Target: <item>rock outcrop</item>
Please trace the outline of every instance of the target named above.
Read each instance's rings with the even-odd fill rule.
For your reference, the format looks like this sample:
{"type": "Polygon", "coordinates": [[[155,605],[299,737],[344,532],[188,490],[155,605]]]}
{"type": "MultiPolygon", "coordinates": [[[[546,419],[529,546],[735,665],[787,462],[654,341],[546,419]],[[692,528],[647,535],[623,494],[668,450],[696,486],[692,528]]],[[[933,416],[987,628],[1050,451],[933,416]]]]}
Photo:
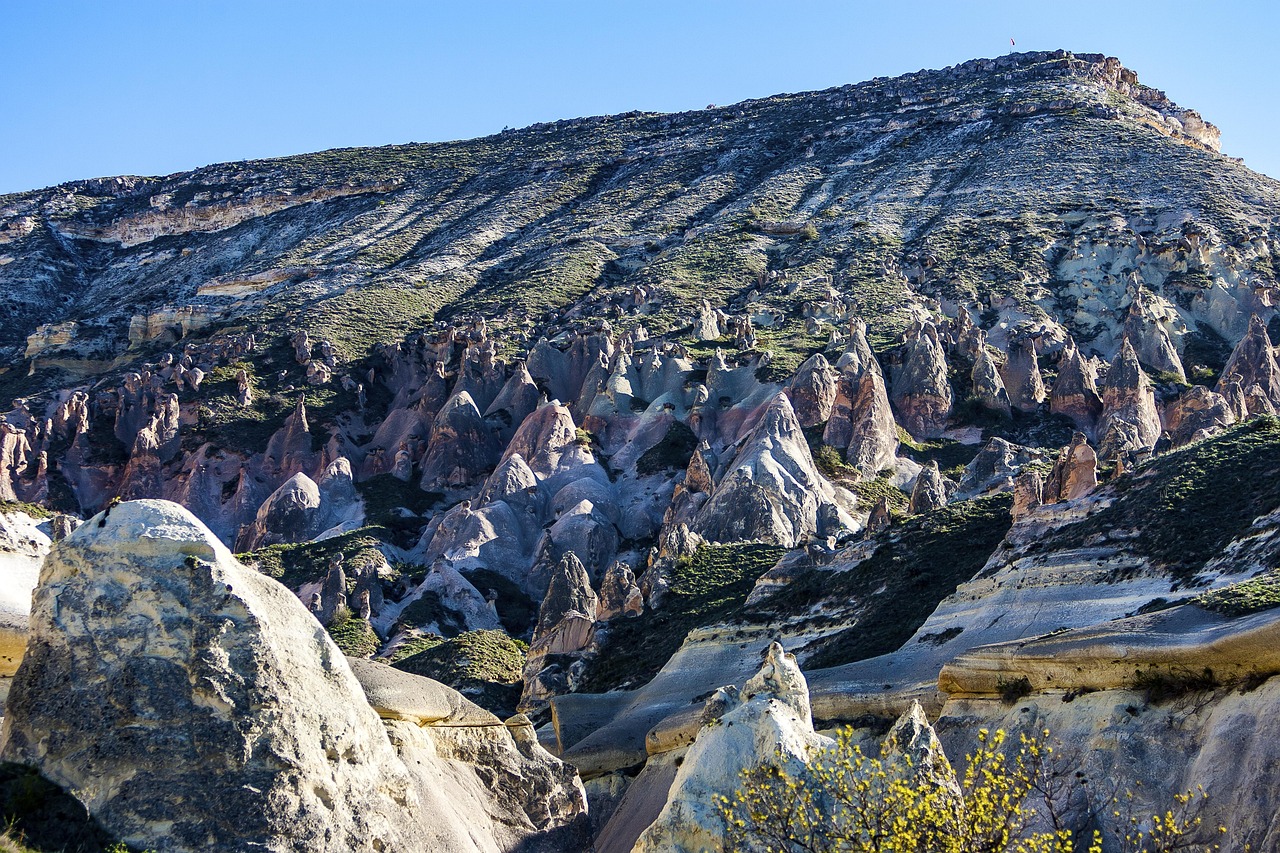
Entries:
{"type": "MultiPolygon", "coordinates": [[[[821,504],[835,502],[836,494],[832,486],[816,469],[800,425],[786,396],[779,393],[764,411],[755,427],[744,440],[740,449],[710,498],[699,511],[692,530],[708,540],[723,542],[764,540],[792,547],[804,542],[817,528],[818,510],[821,504]]],[[[846,523],[852,527],[852,520],[845,516],[846,523]]]]}
{"type": "Polygon", "coordinates": [[[1235,382],[1247,393],[1256,386],[1272,407],[1280,406],[1280,365],[1269,337],[1266,323],[1255,313],[1250,318],[1247,331],[1237,344],[1223,369],[1216,389],[1220,394],[1228,395],[1227,384],[1235,382]]]}
{"type": "Polygon", "coordinates": [[[927,512],[943,506],[947,503],[948,497],[946,482],[942,476],[936,461],[931,461],[922,468],[913,487],[909,505],[909,512],[913,514],[927,512]]]}
{"type": "Polygon", "coordinates": [[[1035,411],[1047,396],[1038,363],[1035,342],[1032,338],[1017,338],[1009,342],[1008,359],[1001,372],[1011,405],[1015,408],[1025,412],[1035,411]]]}
{"type": "Polygon", "coordinates": [[[591,580],[582,563],[573,552],[567,552],[551,576],[548,590],[540,608],[524,670],[525,686],[519,710],[530,712],[542,708],[551,696],[570,691],[576,684],[578,672],[574,671],[573,663],[592,645],[599,608],[599,600],[591,585],[591,580]]]}
{"type": "Polygon", "coordinates": [[[1193,385],[1169,406],[1165,413],[1164,424],[1173,448],[1181,447],[1191,442],[1220,432],[1236,422],[1238,418],[1230,401],[1225,397],[1203,386],[1193,385]]]}
{"type": "Polygon", "coordinates": [[[1006,417],[1011,414],[1011,402],[998,366],[985,344],[985,337],[979,332],[979,347],[971,373],[971,380],[973,388],[973,396],[984,409],[1006,417]]]}
{"type": "Polygon", "coordinates": [[[769,645],[762,667],[740,690],[724,687],[707,700],[704,714],[711,725],[702,727],[675,774],[666,803],[656,820],[644,831],[633,849],[638,853],[722,853],[725,849],[724,827],[715,797],[731,795],[740,786],[742,772],[771,764],[801,778],[811,753],[832,746],[832,741],[814,732],[807,685],[794,658],[777,643],[769,645]]]}
{"type": "Polygon", "coordinates": [[[899,444],[897,425],[890,406],[882,376],[878,370],[866,370],[855,384],[849,412],[850,429],[846,457],[847,463],[866,478],[874,478],[880,471],[893,467],[899,444]]]}
{"type": "Polygon", "coordinates": [[[1060,356],[1058,374],[1051,391],[1050,408],[1052,413],[1066,416],[1072,420],[1077,429],[1091,436],[1104,406],[1096,385],[1096,373],[1092,362],[1081,355],[1072,339],[1068,339],[1060,356]]]}
{"type": "Polygon", "coordinates": [[[1042,491],[1041,502],[1045,504],[1076,500],[1093,491],[1098,486],[1097,471],[1099,459],[1083,433],[1075,433],[1071,443],[1060,451],[1042,491]]]}
{"type": "Polygon", "coordinates": [[[918,325],[907,343],[904,364],[893,378],[892,399],[905,429],[918,439],[936,437],[945,430],[952,410],[953,396],[948,374],[946,357],[936,327],[932,323],[926,322],[918,325]]]}
{"type": "MultiPolygon", "coordinates": [[[[108,831],[136,846],[164,851],[262,848],[278,850],[501,851],[521,843],[536,848],[540,830],[518,802],[503,801],[519,784],[488,785],[480,780],[504,773],[486,762],[497,745],[467,740],[453,729],[432,748],[433,734],[418,727],[384,729],[349,665],[305,607],[285,587],[240,566],[222,544],[187,511],[167,502],[139,501],[104,511],[57,544],[45,563],[34,600],[28,653],[15,678],[4,722],[3,760],[30,763],[83,802],[108,831]]],[[[531,733],[507,749],[555,775],[558,762],[536,749],[531,733]]],[[[571,805],[542,820],[549,830],[571,821],[576,808],[571,805]]],[[[560,773],[556,785],[564,802],[582,804],[560,773]]]]}
{"type": "Polygon", "coordinates": [[[801,364],[786,387],[786,392],[801,426],[807,428],[826,423],[830,418],[836,401],[838,374],[821,353],[812,356],[801,364]]]}
{"type": "Polygon", "coordinates": [[[1141,367],[1132,344],[1126,338],[1119,353],[1110,366],[1102,396],[1103,410],[1097,429],[1099,440],[1099,451],[1103,459],[1112,459],[1119,455],[1134,451],[1144,451],[1153,448],[1160,436],[1161,426],[1151,382],[1141,367]]]}
{"type": "Polygon", "coordinates": [[[40,566],[52,543],[49,526],[21,511],[0,511],[0,682],[4,682],[15,673],[24,655],[27,642],[29,613],[31,609],[32,590],[37,586],[40,566]]]}

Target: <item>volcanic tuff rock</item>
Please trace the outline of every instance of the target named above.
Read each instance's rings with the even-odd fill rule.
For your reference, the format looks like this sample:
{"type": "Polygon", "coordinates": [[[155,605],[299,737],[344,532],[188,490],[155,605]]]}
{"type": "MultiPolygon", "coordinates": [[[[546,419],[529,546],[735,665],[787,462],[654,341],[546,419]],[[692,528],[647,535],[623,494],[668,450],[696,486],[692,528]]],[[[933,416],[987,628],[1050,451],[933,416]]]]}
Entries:
{"type": "MultiPolygon", "coordinates": [[[[31,501],[87,516],[119,496],[176,499],[228,544],[280,543],[252,557],[328,620],[346,596],[363,653],[389,659],[428,632],[502,627],[514,637],[561,637],[530,623],[569,554],[582,565],[577,597],[598,599],[553,646],[579,646],[585,619],[612,617],[564,662],[582,682],[640,689],[553,697],[554,737],[611,805],[626,796],[632,840],[663,807],[678,755],[699,730],[697,698],[727,682],[743,685],[777,632],[811,661],[814,707],[833,722],[939,706],[937,669],[964,649],[1122,616],[1175,593],[1269,565],[1277,539],[1270,419],[1230,424],[1280,407],[1280,367],[1267,332],[1276,320],[1280,185],[1217,153],[1217,130],[1105,56],[1025,53],[851,86],[675,115],[633,114],[545,124],[467,142],[348,151],[211,167],[165,178],[104,178],[0,199],[0,400],[0,501],[31,501]],[[1192,501],[1174,550],[1149,507],[1175,514],[1192,501]],[[1225,465],[1247,489],[1207,491],[1202,479],[1225,465]],[[913,480],[926,513],[901,519],[913,480]],[[1127,474],[1099,489],[1098,460],[1127,474]],[[791,551],[735,543],[737,539],[775,540],[791,551]],[[954,495],[938,467],[966,480],[954,495]],[[869,511],[867,536],[850,537],[869,511]]],[[[388,721],[396,746],[476,759],[489,735],[454,742],[388,721]]],[[[476,815],[508,808],[540,826],[535,803],[472,791],[476,815]]],[[[518,751],[530,742],[523,723],[510,728],[518,751]]]]}
{"type": "Polygon", "coordinates": [[[1110,459],[1127,452],[1148,450],[1154,447],[1160,435],[1161,427],[1151,382],[1140,366],[1136,353],[1128,338],[1125,338],[1120,352],[1110,366],[1102,396],[1103,408],[1097,431],[1099,436],[1099,450],[1103,458],[1110,459]]]}
{"type": "Polygon", "coordinates": [[[665,807],[633,847],[636,853],[724,851],[724,826],[715,797],[731,795],[740,784],[742,772],[768,764],[800,776],[812,751],[831,746],[832,740],[814,733],[807,686],[794,657],[776,643],[768,647],[762,666],[740,691],[733,687],[723,688],[706,701],[708,709],[713,709],[715,724],[701,729],[677,771],[665,807]]]}
{"type": "Polygon", "coordinates": [[[1007,361],[1002,372],[1002,377],[1012,406],[1024,412],[1034,411],[1045,399],[1046,393],[1037,360],[1035,342],[1027,337],[1010,341],[1007,361]]]}
{"type": "Polygon", "coordinates": [[[25,651],[32,591],[37,583],[40,565],[51,545],[52,525],[31,516],[24,512],[0,510],[0,679],[6,681],[16,671],[25,651]]]}
{"type": "Polygon", "coordinates": [[[572,818],[582,801],[553,759],[528,742],[492,742],[467,754],[456,731],[433,748],[428,730],[391,728],[394,746],[341,654],[298,600],[278,584],[242,568],[208,530],[182,508],[160,501],[125,503],[97,516],[57,545],[44,565],[33,608],[28,654],[15,679],[5,718],[4,759],[30,763],[81,799],[108,830],[136,846],[168,851],[258,845],[284,850],[501,850],[572,818]],[[484,757],[505,749],[515,755],[511,770],[548,768],[564,801],[552,815],[528,816],[520,801],[496,802],[518,786],[502,785],[489,792],[479,780],[496,772],[484,757]]]}
{"type": "Polygon", "coordinates": [[[917,439],[939,436],[946,428],[952,408],[952,389],[948,378],[946,357],[935,326],[926,322],[916,329],[913,337],[908,340],[904,364],[893,378],[892,399],[905,428],[917,439]]]}
{"type": "MultiPolygon", "coordinates": [[[[728,471],[716,485],[714,493],[698,513],[693,530],[705,538],[720,541],[770,541],[789,547],[800,545],[817,530],[819,505],[841,500],[832,486],[815,468],[799,423],[786,396],[779,394],[766,408],[756,426],[744,440],[728,471]]],[[[844,524],[852,527],[853,521],[840,510],[844,524]]]]}

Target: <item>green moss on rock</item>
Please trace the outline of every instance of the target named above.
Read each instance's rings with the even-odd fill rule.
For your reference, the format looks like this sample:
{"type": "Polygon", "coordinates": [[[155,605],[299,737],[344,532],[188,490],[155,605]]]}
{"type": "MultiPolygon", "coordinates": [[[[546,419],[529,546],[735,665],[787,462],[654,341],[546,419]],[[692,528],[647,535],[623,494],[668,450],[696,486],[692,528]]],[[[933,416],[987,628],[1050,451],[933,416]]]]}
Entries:
{"type": "Polygon", "coordinates": [[[381,645],[381,641],[368,621],[357,617],[345,608],[338,611],[327,628],[329,635],[344,654],[353,657],[369,657],[376,653],[381,645]]]}
{"type": "Polygon", "coordinates": [[[482,630],[463,633],[450,639],[428,636],[413,638],[389,660],[396,668],[436,680],[458,690],[479,705],[504,718],[513,714],[522,689],[522,675],[527,645],[499,631],[482,630]]]}
{"type": "Polygon", "coordinates": [[[660,609],[647,611],[639,617],[613,620],[609,625],[607,638],[599,655],[590,665],[584,678],[582,689],[589,692],[598,692],[626,686],[637,687],[652,678],[679,648],[691,629],[723,621],[742,606],[759,576],[772,567],[786,551],[779,546],[755,543],[740,543],[728,545],[702,545],[692,557],[678,561],[672,574],[669,591],[660,609]]]}

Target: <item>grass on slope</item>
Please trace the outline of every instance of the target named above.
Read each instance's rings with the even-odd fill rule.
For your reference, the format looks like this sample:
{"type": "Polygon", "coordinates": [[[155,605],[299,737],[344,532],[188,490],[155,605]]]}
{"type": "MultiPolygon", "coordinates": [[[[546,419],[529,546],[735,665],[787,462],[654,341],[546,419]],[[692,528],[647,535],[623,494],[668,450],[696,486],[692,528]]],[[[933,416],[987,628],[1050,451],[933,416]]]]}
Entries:
{"type": "Polygon", "coordinates": [[[344,557],[343,565],[348,574],[360,562],[367,559],[380,563],[384,559],[379,549],[387,532],[379,527],[365,527],[351,532],[317,542],[286,545],[272,545],[250,553],[236,556],[247,565],[256,565],[257,570],[294,590],[305,583],[322,579],[327,574],[330,557],[340,552],[344,557]]]}
{"type": "Polygon", "coordinates": [[[742,606],[759,576],[772,567],[785,552],[784,548],[769,544],[742,543],[727,545],[702,545],[692,557],[679,559],[672,574],[670,588],[661,608],[630,619],[617,619],[610,623],[607,638],[599,656],[589,665],[581,689],[585,692],[601,692],[620,687],[638,687],[652,678],[680,647],[690,630],[722,621],[742,606]]]}
{"type": "Polygon", "coordinates": [[[1280,573],[1273,569],[1256,577],[1205,593],[1193,601],[1208,610],[1231,616],[1241,616],[1263,611],[1280,606],[1280,573]]]}
{"type": "Polygon", "coordinates": [[[341,651],[346,655],[353,657],[370,657],[378,651],[381,645],[381,641],[369,622],[356,616],[348,609],[340,609],[327,628],[327,632],[341,651]]]}
{"type": "Polygon", "coordinates": [[[14,501],[0,501],[0,513],[22,512],[35,519],[46,519],[51,517],[55,514],[45,507],[29,503],[14,501]]]}
{"type": "Polygon", "coordinates": [[[858,613],[857,624],[811,645],[802,665],[808,668],[830,667],[889,653],[901,647],[937,607],[940,601],[978,573],[1010,528],[1011,496],[1003,494],[949,505],[913,518],[880,534],[881,540],[873,555],[849,571],[810,570],[744,614],[751,620],[765,620],[800,616],[833,602],[845,607],[852,603],[858,613]]]}
{"type": "Polygon", "coordinates": [[[1117,501],[1056,534],[1044,547],[1078,547],[1117,531],[1125,532],[1124,547],[1165,567],[1178,582],[1192,583],[1200,569],[1234,539],[1244,534],[1256,518],[1280,508],[1280,419],[1264,415],[1237,426],[1216,437],[1161,456],[1115,482],[1117,501]]]}
{"type": "Polygon", "coordinates": [[[463,633],[450,640],[431,634],[414,638],[403,645],[391,656],[390,663],[396,668],[433,679],[456,689],[481,706],[505,719],[514,713],[522,688],[522,675],[527,645],[499,631],[481,630],[463,633]]]}

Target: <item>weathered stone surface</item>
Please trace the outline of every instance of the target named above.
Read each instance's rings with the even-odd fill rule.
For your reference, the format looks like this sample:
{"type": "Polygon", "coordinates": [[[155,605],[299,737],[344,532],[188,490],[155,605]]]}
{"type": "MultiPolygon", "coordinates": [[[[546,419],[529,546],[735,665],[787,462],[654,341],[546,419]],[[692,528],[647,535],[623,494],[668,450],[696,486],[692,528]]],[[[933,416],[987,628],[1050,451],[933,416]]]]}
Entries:
{"type": "Polygon", "coordinates": [[[701,729],[677,771],[665,806],[654,822],[641,835],[635,847],[636,853],[720,853],[725,850],[724,827],[714,798],[731,795],[741,783],[741,772],[763,766],[777,766],[801,777],[811,752],[831,746],[831,740],[814,733],[807,685],[793,657],[776,642],[769,647],[760,671],[745,684],[740,694],[735,688],[723,688],[707,700],[719,724],[701,729]]]}
{"type": "Polygon", "coordinates": [[[1011,512],[1013,518],[1016,522],[1043,503],[1044,477],[1036,470],[1027,470],[1022,472],[1014,479],[1013,494],[1013,502],[1011,512]]]}
{"type": "Polygon", "coordinates": [[[1256,313],[1250,317],[1247,331],[1237,344],[1223,369],[1217,388],[1218,393],[1227,395],[1226,385],[1230,382],[1237,382],[1246,393],[1255,385],[1261,389],[1262,395],[1274,407],[1280,405],[1280,363],[1271,344],[1266,324],[1256,313]]]}
{"type": "Polygon", "coordinates": [[[347,662],[360,685],[369,704],[383,719],[402,720],[425,726],[500,726],[503,722],[492,713],[476,705],[455,690],[431,679],[406,672],[383,663],[360,658],[347,657],[347,662]]]}
{"type": "Polygon", "coordinates": [[[1098,483],[1097,475],[1098,459],[1096,454],[1083,433],[1075,433],[1070,445],[1061,449],[1043,489],[1041,502],[1048,504],[1064,501],[1072,501],[1082,497],[1095,489],[1098,483]]]}
{"type": "Polygon", "coordinates": [[[893,467],[899,444],[898,432],[881,373],[877,370],[864,370],[855,384],[849,412],[849,440],[846,453],[847,463],[865,477],[873,478],[881,471],[893,467]]]}
{"type": "Polygon", "coordinates": [[[999,437],[993,437],[965,468],[956,492],[955,499],[1012,490],[1015,478],[1025,465],[1044,459],[1044,454],[1038,450],[1013,444],[999,437]]]}
{"type": "Polygon", "coordinates": [[[1038,364],[1034,339],[1028,338],[1015,338],[1009,342],[1008,360],[1003,368],[1002,375],[1011,405],[1015,408],[1025,412],[1035,411],[1046,397],[1046,391],[1038,364]]]}
{"type": "Polygon", "coordinates": [[[597,613],[597,618],[604,622],[620,616],[627,617],[640,615],[644,609],[644,597],[637,583],[632,569],[625,562],[617,561],[606,572],[602,580],[597,613]]]}
{"type": "Polygon", "coordinates": [[[803,362],[789,381],[785,390],[801,426],[806,428],[827,422],[831,416],[837,393],[838,374],[819,352],[803,362]]]}
{"type": "Polygon", "coordinates": [[[1181,359],[1165,324],[1174,322],[1180,319],[1176,310],[1145,288],[1139,287],[1134,294],[1124,326],[1124,336],[1133,342],[1139,361],[1156,373],[1181,381],[1185,381],[1185,373],[1181,359]]]}
{"type": "Polygon", "coordinates": [[[1122,453],[1147,450],[1153,447],[1160,436],[1161,428],[1151,381],[1141,367],[1132,344],[1126,338],[1119,353],[1109,368],[1103,395],[1103,412],[1097,428],[1099,439],[1099,451],[1103,459],[1111,459],[1122,453]]]}
{"type": "Polygon", "coordinates": [[[1224,397],[1203,386],[1195,385],[1186,390],[1165,412],[1164,423],[1173,447],[1180,447],[1192,441],[1194,437],[1211,435],[1221,431],[1237,421],[1237,417],[1230,402],[1224,397]]]}
{"type": "Polygon", "coordinates": [[[489,473],[498,460],[501,450],[496,438],[483,419],[471,395],[466,391],[460,391],[448,401],[436,416],[431,433],[428,452],[422,463],[421,487],[426,490],[469,486],[489,473]]]}
{"type": "Polygon", "coordinates": [[[304,473],[298,473],[289,479],[266,500],[260,508],[252,528],[243,535],[236,548],[244,552],[274,544],[304,542],[316,535],[321,499],[319,486],[304,473]]]}
{"type": "Polygon", "coordinates": [[[25,651],[32,594],[38,580],[40,565],[51,546],[51,538],[41,527],[40,521],[21,511],[0,512],[0,677],[12,676],[17,669],[25,651]]]}
{"type": "Polygon", "coordinates": [[[910,499],[909,510],[912,514],[926,512],[944,506],[948,501],[946,483],[939,470],[937,462],[931,460],[921,471],[916,480],[910,499]]]}
{"type": "Polygon", "coordinates": [[[947,372],[947,361],[935,325],[926,322],[919,325],[907,343],[905,360],[901,369],[893,377],[892,400],[907,431],[917,438],[931,438],[940,435],[946,428],[952,409],[952,391],[947,372]]]}
{"type": "Polygon", "coordinates": [[[1059,371],[1052,390],[1050,404],[1051,413],[1068,416],[1079,430],[1091,436],[1102,411],[1102,400],[1096,388],[1096,375],[1092,363],[1079,353],[1073,340],[1068,339],[1059,362],[1059,371]]]}
{"type": "MultiPolygon", "coordinates": [[[[472,749],[471,764],[442,761],[448,750],[433,748],[425,729],[392,730],[398,741],[395,748],[346,661],[303,605],[281,585],[240,566],[221,543],[188,512],[164,501],[125,503],[95,517],[56,546],[44,566],[33,605],[29,651],[14,681],[4,724],[3,759],[31,763],[82,801],[109,831],[133,845],[166,851],[262,847],[275,850],[500,851],[529,840],[539,829],[518,801],[497,802],[516,786],[510,783],[486,790],[482,757],[494,748],[472,749]],[[409,744],[403,735],[424,738],[409,744]]],[[[511,750],[557,774],[558,761],[535,753],[527,737],[511,750]]],[[[543,821],[548,828],[571,820],[572,806],[543,821]]],[[[580,787],[561,798],[581,807],[580,787]]]]}
{"type": "Polygon", "coordinates": [[[834,501],[835,491],[816,469],[801,428],[785,395],[778,394],[761,416],[758,423],[744,441],[730,468],[717,485],[714,493],[698,513],[693,530],[708,540],[725,542],[763,540],[791,547],[803,542],[816,528],[818,507],[824,501],[834,501]]]}
{"type": "Polygon", "coordinates": [[[981,336],[981,341],[971,374],[974,397],[983,408],[1000,415],[1008,417],[1011,413],[1011,402],[998,366],[985,344],[985,336],[981,336]]]}

